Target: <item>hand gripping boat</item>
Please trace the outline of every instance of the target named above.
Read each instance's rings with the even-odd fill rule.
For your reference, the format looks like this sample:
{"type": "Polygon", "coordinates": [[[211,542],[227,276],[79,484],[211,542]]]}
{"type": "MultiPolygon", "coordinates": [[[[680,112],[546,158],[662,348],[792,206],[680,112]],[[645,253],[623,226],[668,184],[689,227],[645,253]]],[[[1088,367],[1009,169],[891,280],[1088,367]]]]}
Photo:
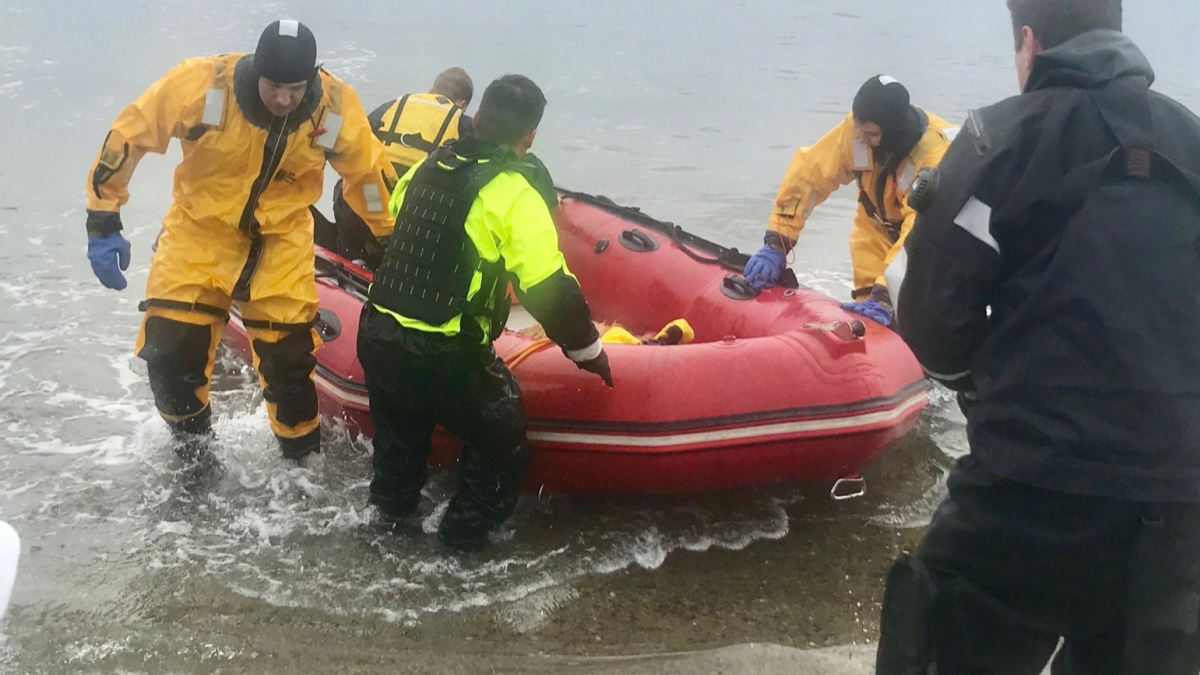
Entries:
{"type": "MultiPolygon", "coordinates": [[[[609,390],[595,375],[578,369],[554,345],[507,330],[495,343],[496,352],[511,365],[525,397],[534,454],[526,479],[529,490],[553,492],[690,493],[785,481],[835,481],[835,497],[862,484],[856,474],[890,442],[912,429],[928,400],[921,368],[902,340],[889,329],[845,312],[834,299],[793,283],[758,293],[737,274],[747,257],[600,197],[562,191],[557,217],[561,249],[584,290],[596,321],[619,324],[635,334],[652,333],[678,317],[686,319],[696,333],[693,343],[673,346],[606,344],[616,388],[609,390]]],[[[352,429],[370,437],[373,431],[361,367],[356,356],[356,331],[371,272],[318,247],[317,272],[322,311],[317,326],[326,344],[318,351],[315,379],[323,415],[344,419],[352,429]]],[[[453,464],[459,442],[439,430],[432,465],[453,464]]],[[[236,314],[226,330],[226,341],[248,358],[250,345],[236,314]]],[[[510,328],[529,319],[515,306],[510,328]]]]}

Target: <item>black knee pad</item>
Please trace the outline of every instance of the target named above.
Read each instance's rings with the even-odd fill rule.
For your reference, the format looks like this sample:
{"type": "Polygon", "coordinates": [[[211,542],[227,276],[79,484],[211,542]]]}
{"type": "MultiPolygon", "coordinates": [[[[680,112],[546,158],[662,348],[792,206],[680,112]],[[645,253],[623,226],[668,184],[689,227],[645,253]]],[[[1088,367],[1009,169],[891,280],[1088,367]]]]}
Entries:
{"type": "Polygon", "coordinates": [[[184,323],[157,316],[151,316],[145,322],[143,347],[137,355],[147,362],[149,382],[158,408],[163,413],[173,416],[192,416],[202,412],[206,405],[196,395],[195,390],[208,382],[206,374],[212,337],[211,326],[184,323]]]}
{"type": "Polygon", "coordinates": [[[276,342],[268,342],[258,339],[253,340],[253,347],[259,358],[259,370],[266,384],[263,394],[266,400],[276,405],[276,419],[286,426],[294,426],[317,417],[318,411],[317,395],[311,376],[316,363],[313,353],[315,346],[310,330],[290,332],[285,338],[276,342]]]}

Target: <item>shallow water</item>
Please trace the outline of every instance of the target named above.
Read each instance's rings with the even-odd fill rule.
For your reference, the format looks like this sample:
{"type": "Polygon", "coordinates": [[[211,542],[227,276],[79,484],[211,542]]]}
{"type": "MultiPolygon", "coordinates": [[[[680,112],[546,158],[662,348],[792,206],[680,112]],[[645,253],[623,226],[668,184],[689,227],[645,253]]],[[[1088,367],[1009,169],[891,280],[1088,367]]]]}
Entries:
{"type": "MultiPolygon", "coordinates": [[[[778,181],[796,145],[813,141],[840,118],[861,81],[883,69],[907,82],[916,102],[950,119],[1013,92],[1012,49],[1002,2],[971,11],[947,0],[903,4],[869,1],[586,3],[407,3],[391,16],[364,2],[81,3],[64,0],[8,0],[0,9],[0,112],[10,128],[0,170],[0,334],[0,515],[21,531],[25,546],[13,610],[0,629],[0,673],[333,672],[477,672],[494,657],[504,671],[553,672],[564,664],[529,660],[538,654],[598,655],[689,650],[753,641],[802,647],[862,643],[874,637],[882,576],[895,553],[914,543],[939,497],[946,467],[966,450],[962,417],[942,390],[917,429],[868,468],[866,498],[834,504],[821,486],[779,486],[686,498],[527,498],[486,557],[446,557],[429,535],[399,536],[375,529],[364,506],[370,463],[365,445],[330,427],[326,454],[302,469],[279,460],[252,373],[235,359],[223,358],[214,384],[219,471],[201,476],[182,471],[152,406],[143,364],[131,355],[150,246],[168,202],[175,151],[143,160],[122,217],[135,249],[128,291],[111,293],[93,280],[83,252],[83,185],[88,164],[115,114],[172,64],[187,56],[250,49],[263,25],[285,13],[313,26],[326,67],[354,83],[367,106],[427,84],[444,66],[463,65],[480,85],[505,72],[524,72],[542,85],[551,101],[535,147],[563,186],[600,193],[747,251],[757,247],[778,181]]],[[[1127,28],[1159,69],[1159,89],[1200,107],[1190,47],[1200,25],[1200,9],[1184,0],[1128,8],[1127,28]]],[[[846,237],[855,198],[845,190],[818,209],[804,234],[795,267],[804,282],[843,298],[850,282],[846,237]]],[[[437,474],[428,489],[423,530],[430,533],[453,488],[453,476],[437,474]]]]}

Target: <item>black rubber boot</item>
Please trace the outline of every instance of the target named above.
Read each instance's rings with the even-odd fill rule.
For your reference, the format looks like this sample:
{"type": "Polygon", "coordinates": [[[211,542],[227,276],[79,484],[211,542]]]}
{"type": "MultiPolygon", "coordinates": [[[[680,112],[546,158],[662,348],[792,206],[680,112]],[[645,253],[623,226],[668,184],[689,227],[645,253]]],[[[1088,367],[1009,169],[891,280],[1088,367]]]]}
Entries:
{"type": "Polygon", "coordinates": [[[175,452],[185,463],[192,464],[200,463],[212,455],[210,444],[215,438],[211,422],[211,406],[206,406],[197,414],[179,421],[168,421],[168,425],[171,430],[173,438],[173,448],[175,452]]]}
{"type": "Polygon", "coordinates": [[[277,436],[284,458],[299,462],[309,455],[320,453],[321,446],[320,427],[300,437],[288,438],[277,436]]]}

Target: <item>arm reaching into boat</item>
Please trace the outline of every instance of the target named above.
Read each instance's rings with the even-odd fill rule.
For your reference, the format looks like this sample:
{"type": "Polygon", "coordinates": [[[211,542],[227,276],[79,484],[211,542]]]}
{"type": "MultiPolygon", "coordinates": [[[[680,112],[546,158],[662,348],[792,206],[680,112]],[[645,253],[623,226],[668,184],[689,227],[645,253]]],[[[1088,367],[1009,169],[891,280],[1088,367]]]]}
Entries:
{"type": "Polygon", "coordinates": [[[329,163],[342,178],[340,197],[358,219],[367,225],[377,239],[390,236],[395,221],[386,207],[386,202],[398,180],[393,166],[387,156],[383,145],[373,134],[370,123],[355,90],[348,85],[342,85],[342,116],[336,119],[332,112],[325,119],[324,132],[338,134],[329,163]],[[340,130],[332,128],[334,124],[340,125],[340,130]]]}
{"type": "Polygon", "coordinates": [[[785,252],[794,245],[813,210],[840,187],[851,183],[855,179],[852,169],[855,165],[853,148],[856,134],[853,115],[849,115],[812,146],[797,149],[778,190],[774,210],[769,220],[768,233],[776,233],[775,241],[785,243],[785,252]]]}
{"type": "Polygon", "coordinates": [[[744,269],[744,274],[748,281],[758,287],[773,287],[786,266],[786,254],[793,249],[808,217],[815,207],[827,199],[836,189],[853,181],[853,153],[851,147],[856,136],[852,114],[831,130],[814,145],[797,149],[779,188],[762,248],[753,256],[744,269]]]}
{"type": "Polygon", "coordinates": [[[503,242],[500,248],[507,269],[513,278],[515,290],[522,304],[543,327],[548,338],[561,346],[565,354],[580,368],[596,374],[610,387],[614,386],[606,357],[598,332],[591,320],[590,310],[578,281],[569,270],[559,248],[556,228],[544,196],[527,177],[522,176],[527,185],[514,201],[503,222],[503,242]]]}

